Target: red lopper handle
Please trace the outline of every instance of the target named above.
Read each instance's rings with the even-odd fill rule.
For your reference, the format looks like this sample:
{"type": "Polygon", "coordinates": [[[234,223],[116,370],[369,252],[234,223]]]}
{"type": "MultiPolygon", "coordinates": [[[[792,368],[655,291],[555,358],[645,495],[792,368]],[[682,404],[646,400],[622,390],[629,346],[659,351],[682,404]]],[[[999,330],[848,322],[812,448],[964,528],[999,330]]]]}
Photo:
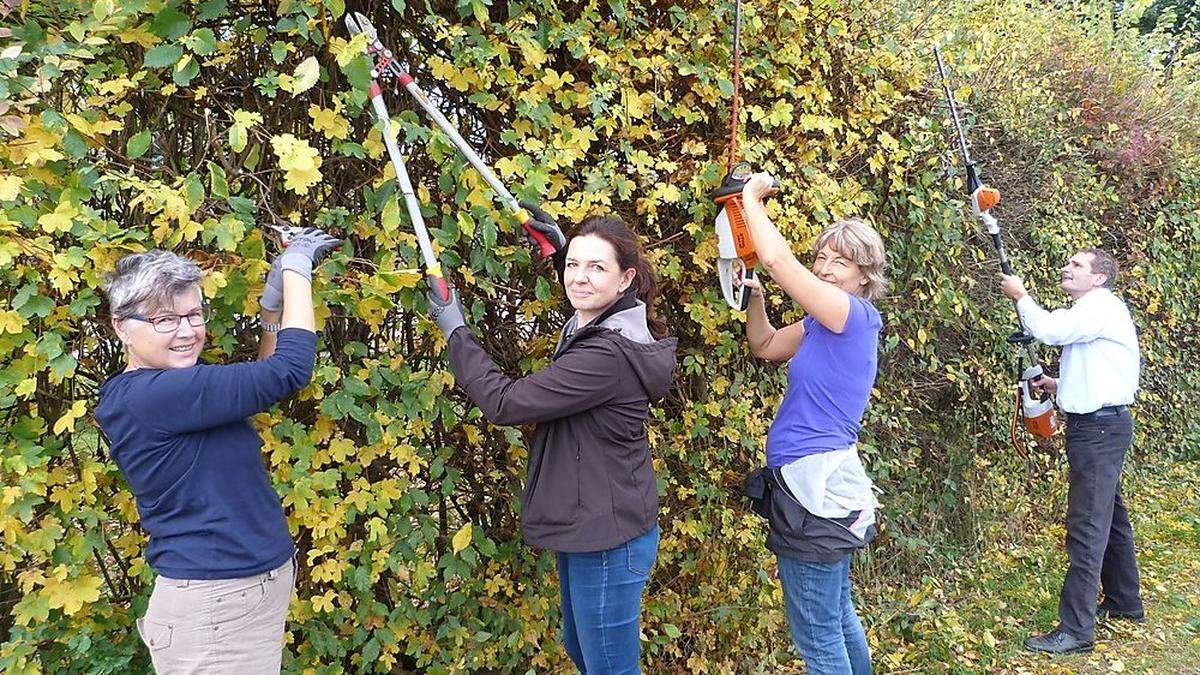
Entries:
{"type": "Polygon", "coordinates": [[[534,229],[529,223],[527,219],[522,225],[526,231],[537,243],[540,249],[540,252],[543,258],[552,256],[556,251],[555,247],[549,241],[544,233],[534,229]]]}
{"type": "Polygon", "coordinates": [[[450,301],[450,291],[447,283],[444,278],[432,275],[428,275],[427,280],[432,288],[436,289],[443,301],[450,301]]]}

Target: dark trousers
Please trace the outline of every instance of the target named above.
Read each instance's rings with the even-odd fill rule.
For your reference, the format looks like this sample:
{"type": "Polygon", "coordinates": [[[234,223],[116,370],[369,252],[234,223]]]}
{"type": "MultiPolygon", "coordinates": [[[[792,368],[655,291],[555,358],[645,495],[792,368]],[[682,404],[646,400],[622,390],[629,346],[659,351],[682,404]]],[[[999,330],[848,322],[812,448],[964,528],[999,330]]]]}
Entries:
{"type": "Polygon", "coordinates": [[[1139,587],[1139,579],[1132,530],[1120,490],[1120,482],[1124,458],[1132,442],[1132,419],[1127,408],[1111,415],[1067,415],[1066,446],[1069,465],[1069,484],[1066,546],[1070,565],[1060,595],[1059,615],[1061,628],[1075,637],[1089,641],[1094,639],[1098,590],[1103,589],[1107,606],[1118,612],[1138,613],[1143,610],[1139,587]]]}

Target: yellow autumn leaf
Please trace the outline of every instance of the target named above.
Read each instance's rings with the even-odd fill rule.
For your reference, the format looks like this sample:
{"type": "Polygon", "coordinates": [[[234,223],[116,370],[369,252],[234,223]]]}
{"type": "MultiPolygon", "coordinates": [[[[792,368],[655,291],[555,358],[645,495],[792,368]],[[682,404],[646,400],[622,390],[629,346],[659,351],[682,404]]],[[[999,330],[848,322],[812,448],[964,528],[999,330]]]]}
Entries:
{"type": "Polygon", "coordinates": [[[52,432],[56,435],[60,434],[65,431],[70,431],[74,429],[75,421],[86,413],[87,405],[87,400],[77,400],[73,404],[53,425],[52,432]]]}
{"type": "Polygon", "coordinates": [[[292,77],[292,82],[289,89],[293,95],[297,95],[306,91],[316,84],[319,78],[319,65],[315,57],[311,56],[302,61],[295,70],[292,77]]]}
{"type": "Polygon", "coordinates": [[[385,151],[386,147],[382,139],[382,134],[377,127],[371,129],[368,133],[367,137],[362,144],[370,157],[375,158],[381,157],[385,151]]]}
{"type": "Polygon", "coordinates": [[[204,275],[202,282],[203,293],[205,297],[212,298],[217,296],[219,291],[227,285],[228,281],[225,274],[218,270],[213,270],[204,275]]]}
{"type": "Polygon", "coordinates": [[[349,137],[349,121],[339,114],[338,110],[322,108],[314,104],[309,106],[308,113],[313,122],[313,128],[322,133],[329,139],[345,139],[349,137]]]}
{"type": "Polygon", "coordinates": [[[61,608],[65,614],[72,615],[78,612],[86,605],[99,600],[99,589],[102,582],[98,576],[88,575],[75,579],[68,579],[68,566],[58,565],[51,576],[43,581],[43,592],[47,599],[51,609],[61,608]]]}
{"type": "Polygon", "coordinates": [[[19,176],[11,175],[2,175],[0,178],[0,201],[10,201],[16,199],[24,182],[19,176]]]}
{"type": "Polygon", "coordinates": [[[44,214],[38,218],[38,223],[44,231],[50,234],[57,232],[69,232],[72,226],[72,222],[75,216],[79,214],[78,209],[74,203],[67,201],[59,203],[53,212],[44,214]]]}
{"type": "Polygon", "coordinates": [[[126,76],[121,76],[105,81],[99,84],[98,91],[101,95],[114,95],[118,96],[135,87],[137,78],[132,79],[126,76]]]}
{"type": "Polygon", "coordinates": [[[347,42],[343,39],[335,37],[330,42],[329,51],[335,58],[337,64],[341,67],[346,67],[357,55],[365,53],[368,42],[367,34],[363,33],[359,33],[347,42]]]}
{"type": "Polygon", "coordinates": [[[453,552],[457,553],[463,550],[471,543],[473,528],[472,524],[468,522],[453,536],[452,541],[453,552]]]}
{"type": "Polygon", "coordinates": [[[263,119],[261,114],[257,112],[253,112],[240,109],[233,112],[234,124],[243,128],[247,128],[251,126],[257,125],[262,123],[263,119]]]}
{"type": "Polygon", "coordinates": [[[18,384],[14,391],[17,396],[23,397],[27,398],[36,392],[37,385],[37,381],[35,377],[30,377],[18,384]]]}
{"type": "Polygon", "coordinates": [[[309,188],[319,182],[322,177],[319,170],[322,160],[318,152],[303,139],[298,139],[291,134],[283,134],[272,137],[271,142],[273,150],[278,159],[280,167],[285,171],[285,187],[300,195],[308,194],[309,188]]]}
{"type": "Polygon", "coordinates": [[[17,312],[10,309],[5,311],[0,311],[0,334],[9,333],[14,335],[21,333],[25,325],[25,319],[17,312]]]}
{"type": "Polygon", "coordinates": [[[160,42],[160,38],[152,33],[139,27],[126,29],[117,33],[117,37],[124,43],[137,44],[145,48],[151,47],[160,42]]]}
{"type": "Polygon", "coordinates": [[[330,590],[321,595],[311,597],[311,603],[314,611],[318,613],[329,612],[334,609],[333,601],[336,597],[335,591],[330,590]]]}
{"type": "Polygon", "coordinates": [[[20,139],[7,143],[9,158],[14,162],[34,166],[41,166],[47,162],[60,160],[65,157],[56,147],[60,140],[59,135],[48,130],[39,121],[27,125],[20,139]]]}

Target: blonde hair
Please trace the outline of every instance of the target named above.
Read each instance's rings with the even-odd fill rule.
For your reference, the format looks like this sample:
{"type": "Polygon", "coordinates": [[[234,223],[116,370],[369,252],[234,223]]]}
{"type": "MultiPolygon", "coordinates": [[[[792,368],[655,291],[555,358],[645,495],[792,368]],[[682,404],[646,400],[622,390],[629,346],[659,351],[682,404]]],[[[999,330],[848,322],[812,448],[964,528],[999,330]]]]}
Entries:
{"type": "Polygon", "coordinates": [[[845,257],[857,264],[868,281],[863,288],[862,296],[869,300],[874,300],[883,296],[887,289],[887,280],[885,276],[886,256],[882,238],[874,228],[862,219],[856,218],[846,218],[838,221],[829,226],[818,236],[813,249],[817,251],[828,245],[845,257]]]}

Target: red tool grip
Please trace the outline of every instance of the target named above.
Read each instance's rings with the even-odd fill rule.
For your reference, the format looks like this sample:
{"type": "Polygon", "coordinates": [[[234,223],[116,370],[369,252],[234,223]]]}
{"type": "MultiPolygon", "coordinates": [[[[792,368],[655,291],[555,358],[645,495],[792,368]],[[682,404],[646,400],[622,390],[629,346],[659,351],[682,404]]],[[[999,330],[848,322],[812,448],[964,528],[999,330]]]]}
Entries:
{"type": "Polygon", "coordinates": [[[450,291],[447,283],[444,278],[432,275],[428,275],[427,280],[432,288],[436,289],[442,300],[448,302],[450,299],[450,291]]]}
{"type": "Polygon", "coordinates": [[[552,256],[556,251],[555,247],[549,241],[545,234],[533,228],[528,220],[522,224],[527,233],[536,241],[540,249],[540,252],[543,258],[552,256]]]}

